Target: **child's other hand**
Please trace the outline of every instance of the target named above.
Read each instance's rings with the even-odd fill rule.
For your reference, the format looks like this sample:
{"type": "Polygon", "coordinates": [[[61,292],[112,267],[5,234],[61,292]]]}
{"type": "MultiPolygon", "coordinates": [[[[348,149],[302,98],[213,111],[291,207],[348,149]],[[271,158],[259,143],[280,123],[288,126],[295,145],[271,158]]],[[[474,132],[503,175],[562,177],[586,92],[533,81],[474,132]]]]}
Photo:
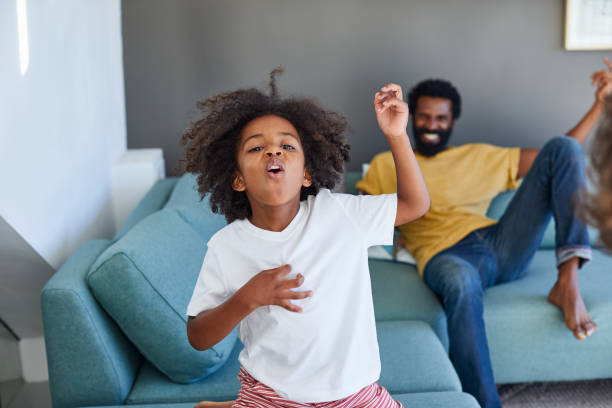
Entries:
{"type": "Polygon", "coordinates": [[[262,271],[249,280],[239,291],[242,300],[249,308],[254,309],[261,306],[274,305],[280,306],[290,311],[297,312],[302,312],[302,308],[292,303],[291,299],[303,299],[312,296],[312,291],[296,291],[290,290],[302,286],[304,279],[303,275],[299,274],[294,279],[287,279],[286,277],[291,270],[291,265],[284,265],[277,268],[262,271]]]}
{"type": "Polygon", "coordinates": [[[381,90],[375,94],[374,105],[378,123],[380,128],[387,138],[392,137],[403,137],[407,134],[406,129],[408,122],[409,111],[408,106],[403,100],[402,91],[401,87],[397,84],[389,83],[381,88],[381,90]]]}

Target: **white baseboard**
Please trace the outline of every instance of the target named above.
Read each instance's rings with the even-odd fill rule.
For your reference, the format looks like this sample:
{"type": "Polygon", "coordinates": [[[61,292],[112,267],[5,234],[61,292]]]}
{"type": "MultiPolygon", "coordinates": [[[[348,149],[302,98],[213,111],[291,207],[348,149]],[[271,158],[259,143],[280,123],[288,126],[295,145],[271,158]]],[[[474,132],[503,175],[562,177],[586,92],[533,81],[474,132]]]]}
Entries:
{"type": "Polygon", "coordinates": [[[22,374],[19,351],[19,342],[0,326],[0,382],[4,382],[21,378],[22,374]]]}
{"type": "Polygon", "coordinates": [[[29,338],[21,339],[19,343],[19,354],[21,362],[22,376],[26,382],[40,382],[48,380],[48,374],[46,352],[45,348],[44,337],[38,337],[34,338],[29,338]]]}

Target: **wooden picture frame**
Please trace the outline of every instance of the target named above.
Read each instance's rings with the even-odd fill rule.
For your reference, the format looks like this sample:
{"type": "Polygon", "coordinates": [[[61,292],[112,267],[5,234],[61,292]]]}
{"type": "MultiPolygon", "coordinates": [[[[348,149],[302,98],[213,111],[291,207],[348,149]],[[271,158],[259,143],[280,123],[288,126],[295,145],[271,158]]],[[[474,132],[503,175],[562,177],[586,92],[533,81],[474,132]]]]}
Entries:
{"type": "Polygon", "coordinates": [[[566,50],[612,50],[612,0],[566,0],[565,17],[565,36],[564,45],[566,50]]]}

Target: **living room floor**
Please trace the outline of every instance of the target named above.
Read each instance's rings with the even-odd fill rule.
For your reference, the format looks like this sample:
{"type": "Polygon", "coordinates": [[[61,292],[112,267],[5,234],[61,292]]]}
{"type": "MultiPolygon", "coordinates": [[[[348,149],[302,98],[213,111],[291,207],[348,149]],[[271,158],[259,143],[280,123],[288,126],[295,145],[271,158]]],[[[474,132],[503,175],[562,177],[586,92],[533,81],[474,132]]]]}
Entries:
{"type": "Polygon", "coordinates": [[[612,379],[596,380],[573,382],[525,383],[497,386],[504,408],[574,408],[582,407],[597,408],[612,407],[612,379]]]}
{"type": "MultiPolygon", "coordinates": [[[[504,408],[576,408],[580,407],[593,408],[599,408],[612,407],[612,379],[598,380],[574,382],[526,383],[499,386],[498,388],[504,408]]],[[[32,383],[24,383],[19,380],[0,383],[0,408],[51,408],[51,401],[48,382],[32,383]]]]}
{"type": "Polygon", "coordinates": [[[0,408],[51,408],[51,400],[48,382],[25,383],[21,380],[11,380],[13,381],[0,382],[0,408]]]}

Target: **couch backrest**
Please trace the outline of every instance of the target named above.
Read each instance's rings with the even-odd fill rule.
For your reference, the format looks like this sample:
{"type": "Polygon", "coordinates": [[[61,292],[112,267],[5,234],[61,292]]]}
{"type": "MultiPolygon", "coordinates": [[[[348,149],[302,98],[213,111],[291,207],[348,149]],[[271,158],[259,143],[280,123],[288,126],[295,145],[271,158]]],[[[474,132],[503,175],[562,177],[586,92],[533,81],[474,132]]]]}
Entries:
{"type": "Polygon", "coordinates": [[[219,230],[226,225],[226,221],[223,215],[212,212],[209,205],[208,196],[202,200],[197,188],[197,180],[195,175],[186,172],[177,182],[163,208],[176,211],[184,220],[204,238],[206,242],[219,230]]]}

